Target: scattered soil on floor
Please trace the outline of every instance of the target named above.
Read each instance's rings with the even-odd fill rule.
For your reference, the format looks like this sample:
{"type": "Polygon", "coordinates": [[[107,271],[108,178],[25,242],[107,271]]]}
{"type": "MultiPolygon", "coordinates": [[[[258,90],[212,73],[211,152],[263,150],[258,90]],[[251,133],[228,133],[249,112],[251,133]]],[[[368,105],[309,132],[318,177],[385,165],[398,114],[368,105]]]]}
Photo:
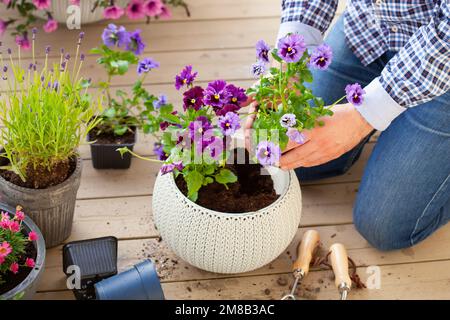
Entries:
{"type": "MultiPolygon", "coordinates": [[[[13,289],[18,286],[22,282],[23,282],[33,269],[26,267],[20,267],[18,274],[14,274],[8,271],[2,278],[4,282],[0,286],[0,296],[5,293],[13,289]]],[[[26,245],[25,249],[25,253],[19,261],[19,265],[24,265],[27,257],[31,258],[36,259],[37,255],[37,250],[31,242],[26,245]]]]}
{"type": "MultiPolygon", "coordinates": [[[[257,211],[268,206],[277,200],[279,196],[275,192],[271,176],[267,174],[261,175],[262,166],[258,164],[251,164],[249,161],[249,156],[247,152],[245,164],[230,164],[225,166],[237,175],[238,181],[229,185],[227,190],[224,185],[214,182],[200,189],[198,199],[196,203],[201,206],[215,211],[231,213],[240,213],[257,211]]],[[[186,183],[180,174],[176,179],[176,183],[181,192],[187,196],[187,187],[186,183]]],[[[233,159],[239,159],[236,155],[233,159]]]]}
{"type": "Polygon", "coordinates": [[[89,141],[96,141],[92,144],[131,144],[135,142],[135,134],[134,130],[133,132],[127,131],[124,135],[120,136],[117,136],[111,133],[107,132],[105,132],[104,128],[99,127],[95,127],[90,131],[89,136],[89,141]],[[101,131],[101,133],[98,132],[101,131]]]}
{"type": "Polygon", "coordinates": [[[38,189],[44,189],[53,186],[57,185],[65,181],[75,171],[76,165],[76,158],[72,158],[55,164],[51,170],[48,170],[48,168],[43,166],[38,166],[34,168],[30,166],[26,171],[26,182],[22,181],[19,175],[11,171],[5,170],[0,170],[0,175],[6,180],[16,185],[27,188],[38,189]]]}

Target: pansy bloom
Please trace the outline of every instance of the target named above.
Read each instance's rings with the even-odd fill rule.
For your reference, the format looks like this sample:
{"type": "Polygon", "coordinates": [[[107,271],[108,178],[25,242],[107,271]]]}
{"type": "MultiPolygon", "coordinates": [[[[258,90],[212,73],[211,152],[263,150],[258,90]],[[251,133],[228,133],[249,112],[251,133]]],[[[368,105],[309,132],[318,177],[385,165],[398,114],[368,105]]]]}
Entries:
{"type": "Polygon", "coordinates": [[[228,112],[223,116],[219,117],[218,122],[220,129],[224,136],[230,136],[234,134],[241,126],[240,125],[240,119],[238,115],[236,113],[232,112],[228,112]]]}
{"type": "Polygon", "coordinates": [[[155,109],[158,109],[165,105],[167,105],[167,96],[163,94],[161,94],[157,99],[153,101],[153,105],[155,109]]]}
{"type": "Polygon", "coordinates": [[[258,160],[259,163],[264,166],[270,166],[275,165],[279,162],[281,155],[281,151],[278,145],[274,144],[273,142],[263,141],[257,145],[256,152],[256,156],[258,160]]]}
{"type": "Polygon", "coordinates": [[[284,114],[280,119],[280,125],[285,128],[289,128],[295,126],[296,124],[296,116],[293,114],[284,114]]]}
{"type": "Polygon", "coordinates": [[[141,31],[142,30],[138,29],[133,32],[129,34],[130,41],[128,42],[127,46],[127,50],[132,52],[136,54],[136,55],[140,55],[144,50],[146,45],[144,43],[140,35],[141,31]]]}
{"type": "Polygon", "coordinates": [[[195,110],[199,110],[203,105],[203,98],[204,92],[203,88],[199,87],[200,86],[196,86],[183,93],[183,107],[185,111],[190,108],[195,110]]]}
{"type": "Polygon", "coordinates": [[[232,84],[228,84],[225,89],[229,94],[229,97],[228,104],[234,104],[239,106],[240,104],[245,102],[247,100],[247,96],[244,89],[236,86],[232,84]]]}
{"type": "Polygon", "coordinates": [[[285,61],[289,63],[295,63],[299,61],[306,50],[306,44],[303,37],[297,34],[291,34],[279,40],[278,45],[278,55],[285,61]]]}
{"type": "Polygon", "coordinates": [[[103,42],[106,46],[111,47],[116,45],[119,47],[123,47],[127,46],[130,41],[130,36],[126,29],[122,26],[118,28],[117,26],[113,24],[109,24],[104,30],[102,34],[102,38],[103,42]]]}
{"type": "Polygon", "coordinates": [[[159,67],[159,63],[154,60],[151,58],[146,58],[138,62],[137,72],[140,76],[143,73],[147,73],[151,70],[159,67]]]}
{"type": "Polygon", "coordinates": [[[163,147],[164,146],[160,143],[155,143],[154,146],[153,151],[157,157],[159,161],[165,161],[168,157],[168,155],[164,152],[163,147]]]}
{"type": "Polygon", "coordinates": [[[204,99],[205,104],[213,106],[215,108],[219,108],[228,103],[230,97],[230,93],[226,89],[226,82],[223,80],[214,80],[216,81],[210,82],[205,90],[204,99]]]}
{"type": "Polygon", "coordinates": [[[322,70],[326,70],[331,63],[332,59],[332,51],[330,46],[326,44],[322,44],[315,49],[311,55],[309,65],[314,68],[322,70]]]}
{"type": "Polygon", "coordinates": [[[269,56],[270,46],[263,40],[259,40],[256,44],[256,54],[258,61],[265,62],[263,63],[268,63],[269,61],[269,56]]]}
{"type": "Polygon", "coordinates": [[[304,144],[306,141],[306,139],[304,135],[298,130],[294,128],[289,128],[286,133],[286,134],[290,140],[297,143],[298,144],[304,144]]]}
{"type": "Polygon", "coordinates": [[[358,83],[354,83],[356,84],[350,84],[345,87],[346,96],[348,101],[349,102],[357,106],[362,104],[364,99],[363,96],[366,93],[358,83]]]}
{"type": "Polygon", "coordinates": [[[189,65],[183,69],[179,75],[176,75],[175,80],[175,88],[178,90],[185,85],[188,86],[192,84],[196,77],[198,73],[196,72],[192,73],[192,67],[193,66],[189,65]]]}
{"type": "Polygon", "coordinates": [[[254,78],[258,78],[263,75],[265,74],[266,68],[265,63],[258,61],[252,65],[252,69],[251,71],[254,78]]]}

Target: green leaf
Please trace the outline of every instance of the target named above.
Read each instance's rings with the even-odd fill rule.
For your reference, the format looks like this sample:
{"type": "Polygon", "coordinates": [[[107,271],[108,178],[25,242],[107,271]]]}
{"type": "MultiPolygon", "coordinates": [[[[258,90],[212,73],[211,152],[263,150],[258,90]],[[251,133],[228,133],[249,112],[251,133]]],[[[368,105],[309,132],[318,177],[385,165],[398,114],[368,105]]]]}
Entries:
{"type": "Polygon", "coordinates": [[[282,63],[282,59],[278,56],[278,51],[277,49],[273,49],[271,53],[272,56],[277,62],[282,63]]]}
{"type": "Polygon", "coordinates": [[[203,184],[204,176],[200,173],[199,172],[194,170],[195,171],[188,171],[184,176],[184,178],[187,184],[188,192],[188,198],[193,201],[195,202],[197,200],[198,196],[198,192],[202,186],[203,184]]]}
{"type": "Polygon", "coordinates": [[[115,150],[118,151],[120,154],[122,158],[123,156],[123,155],[131,151],[127,148],[129,147],[121,147],[123,148],[119,148],[115,150]]]}
{"type": "Polygon", "coordinates": [[[205,177],[203,182],[203,186],[205,186],[214,182],[214,179],[211,177],[205,177]]]}
{"type": "Polygon", "coordinates": [[[115,108],[108,108],[103,114],[104,116],[108,118],[112,118],[115,117],[116,113],[116,112],[115,108]]]}
{"type": "Polygon", "coordinates": [[[215,175],[215,179],[217,182],[225,185],[229,183],[233,183],[237,181],[237,177],[231,170],[227,169],[222,169],[215,175]]]}
{"type": "Polygon", "coordinates": [[[117,65],[118,73],[121,75],[125,74],[128,70],[129,66],[129,62],[124,60],[119,60],[118,62],[117,60],[117,65]]]}
{"type": "Polygon", "coordinates": [[[114,134],[118,136],[122,136],[123,135],[127,132],[128,128],[127,126],[121,126],[114,129],[114,134]]]}
{"type": "Polygon", "coordinates": [[[166,121],[170,123],[178,124],[180,123],[180,119],[176,116],[172,114],[161,114],[161,118],[166,121]]]}

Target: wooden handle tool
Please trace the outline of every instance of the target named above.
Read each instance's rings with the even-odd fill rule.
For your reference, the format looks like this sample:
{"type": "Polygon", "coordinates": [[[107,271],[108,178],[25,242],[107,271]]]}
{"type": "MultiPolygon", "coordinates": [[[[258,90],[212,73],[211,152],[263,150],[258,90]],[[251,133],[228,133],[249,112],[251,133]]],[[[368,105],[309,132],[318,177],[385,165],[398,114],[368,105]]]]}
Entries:
{"type": "Polygon", "coordinates": [[[313,257],[314,252],[319,245],[320,241],[319,233],[315,230],[307,230],[304,234],[300,243],[297,249],[297,259],[293,265],[293,269],[294,273],[299,273],[302,278],[308,274],[310,266],[311,261],[313,257]]]}
{"type": "Polygon", "coordinates": [[[351,288],[352,282],[349,275],[348,259],[347,252],[344,246],[339,243],[334,243],[330,248],[330,258],[332,266],[333,271],[335,275],[335,284],[339,291],[341,296],[341,300],[346,300],[347,295],[351,288]]]}

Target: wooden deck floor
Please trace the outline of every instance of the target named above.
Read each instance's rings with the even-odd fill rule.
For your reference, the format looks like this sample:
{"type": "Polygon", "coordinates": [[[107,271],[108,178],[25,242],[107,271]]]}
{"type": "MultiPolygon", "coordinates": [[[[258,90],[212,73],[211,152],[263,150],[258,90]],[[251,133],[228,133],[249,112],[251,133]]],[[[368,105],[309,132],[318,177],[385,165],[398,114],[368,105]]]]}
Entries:
{"type": "MultiPolygon", "coordinates": [[[[68,241],[112,235],[119,237],[119,269],[123,270],[145,258],[155,258],[165,294],[168,299],[278,299],[288,291],[293,248],[307,228],[315,228],[320,231],[324,249],[334,242],[341,242],[347,246],[349,254],[357,263],[360,276],[364,281],[369,276],[367,266],[379,266],[381,273],[381,289],[357,290],[350,293],[349,299],[450,299],[450,225],[441,229],[428,240],[410,249],[386,253],[375,250],[358,234],[352,223],[352,206],[364,166],[375,142],[373,140],[364,151],[362,158],[346,175],[314,184],[302,184],[304,201],[302,222],[296,238],[286,252],[269,265],[248,274],[222,275],[201,271],[177,258],[164,242],[160,242],[152,220],[151,201],[153,184],[158,167],[135,159],[128,171],[98,171],[92,168],[88,146],[82,146],[83,170],[72,235],[68,241]]],[[[161,62],[161,68],[150,75],[147,79],[150,90],[156,93],[167,93],[171,101],[178,104],[182,100],[171,84],[174,76],[185,64],[193,64],[202,83],[218,78],[231,80],[240,85],[247,86],[252,83],[249,66],[254,62],[254,43],[261,38],[274,42],[279,22],[279,0],[188,0],[193,16],[189,19],[185,17],[182,10],[177,10],[172,20],[147,24],[127,21],[123,23],[128,29],[141,28],[148,46],[145,54],[161,62]]],[[[36,299],[73,299],[72,293],[66,289],[62,267],[61,246],[48,251],[45,271],[36,299]]],[[[338,295],[333,283],[331,271],[313,270],[303,284],[300,294],[305,299],[337,299],[338,295]]],[[[41,36],[40,47],[50,43],[55,49],[63,46],[68,48],[78,31],[59,30],[55,33],[41,36]]],[[[82,26],[86,34],[85,49],[98,45],[105,23],[82,26]]],[[[86,72],[95,82],[103,72],[95,63],[95,57],[88,55],[86,72]]],[[[152,147],[150,139],[141,135],[136,150],[149,156],[152,147]]],[[[116,87],[129,88],[135,77],[131,72],[114,83],[116,87]]],[[[12,39],[5,35],[3,43],[11,45],[12,39]]]]}

